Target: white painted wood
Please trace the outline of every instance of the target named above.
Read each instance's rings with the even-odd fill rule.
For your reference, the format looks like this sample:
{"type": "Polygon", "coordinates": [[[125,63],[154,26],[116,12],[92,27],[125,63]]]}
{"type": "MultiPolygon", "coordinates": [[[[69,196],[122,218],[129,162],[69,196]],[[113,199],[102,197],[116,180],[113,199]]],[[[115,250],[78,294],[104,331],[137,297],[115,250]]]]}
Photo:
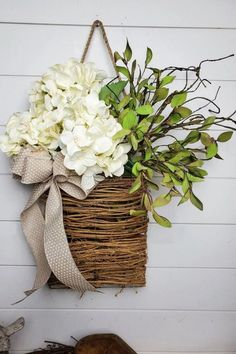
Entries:
{"type": "MultiPolygon", "coordinates": [[[[148,235],[148,267],[191,268],[236,268],[236,259],[235,255],[236,243],[236,225],[200,225],[176,224],[170,229],[161,228],[154,224],[149,224],[148,235]]],[[[0,256],[0,265],[9,266],[22,265],[27,266],[35,264],[31,253],[23,236],[19,222],[0,222],[0,235],[1,239],[0,256]]]]}
{"type": "MultiPolygon", "coordinates": [[[[136,58],[140,63],[144,62],[145,56],[146,46],[150,46],[153,50],[155,56],[152,65],[157,65],[161,67],[172,65],[182,66],[197,65],[202,59],[211,58],[216,58],[231,54],[236,51],[236,30],[222,30],[202,29],[199,33],[199,29],[147,28],[117,28],[113,27],[109,29],[109,37],[111,45],[114,50],[122,51],[125,46],[126,37],[128,37],[136,58]]],[[[39,75],[45,71],[49,66],[59,62],[63,62],[69,57],[80,57],[89,31],[87,27],[31,25],[0,24],[0,41],[2,49],[0,59],[0,74],[28,74],[39,75]]],[[[207,64],[204,66],[203,75],[206,72],[209,79],[221,80],[236,80],[236,59],[232,58],[222,63],[222,62],[207,64]]],[[[101,41],[101,36],[97,33],[94,40],[94,44],[89,53],[88,60],[95,61],[98,67],[107,69],[110,75],[113,74],[108,56],[101,41]]]]}
{"type": "MultiPolygon", "coordinates": [[[[206,182],[195,187],[196,194],[203,200],[205,209],[202,213],[189,204],[177,208],[173,205],[162,209],[162,213],[175,222],[171,230],[161,228],[151,222],[148,235],[148,288],[140,289],[136,295],[135,289],[128,289],[116,298],[114,289],[107,289],[104,294],[88,294],[80,301],[77,294],[69,291],[50,291],[45,288],[17,306],[10,306],[32,282],[35,269],[34,261],[20,229],[19,215],[24,206],[30,191],[20,185],[8,175],[9,171],[7,160],[0,153],[0,278],[4,284],[0,291],[0,322],[9,323],[21,315],[26,317],[26,328],[13,339],[13,353],[23,353],[41,346],[46,338],[66,343],[70,342],[70,335],[80,338],[85,335],[97,332],[114,332],[121,336],[140,354],[188,354],[192,353],[213,354],[231,354],[236,352],[236,331],[235,286],[236,259],[235,255],[236,239],[236,215],[234,206],[236,198],[235,138],[221,147],[221,154],[225,156],[225,161],[212,161],[208,163],[209,177],[206,182]]],[[[164,1],[150,0],[143,2],[121,0],[117,2],[80,0],[43,0],[39,2],[28,0],[0,0],[0,22],[25,22],[33,24],[0,24],[0,98],[0,133],[11,112],[27,109],[26,95],[33,78],[22,75],[40,75],[52,64],[66,60],[70,56],[80,57],[89,31],[89,24],[96,18],[101,18],[108,27],[108,35],[113,49],[123,50],[127,35],[138,60],[144,59],[146,45],[153,48],[156,58],[153,64],[164,65],[186,65],[197,64],[202,59],[222,56],[236,52],[235,14],[236,4],[234,0],[195,0],[164,1]],[[58,23],[72,26],[52,25],[58,23]]],[[[225,116],[235,109],[236,95],[236,58],[225,62],[206,66],[204,72],[209,79],[218,80],[222,88],[218,101],[225,116]]],[[[101,37],[97,34],[88,58],[113,75],[107,54],[101,44],[101,37]]],[[[209,89],[209,94],[214,96],[213,84],[209,89]]]]}
{"type": "Polygon", "coordinates": [[[180,225],[176,224],[170,229],[161,229],[155,224],[149,224],[148,243],[149,266],[154,267],[188,267],[192,268],[196,267],[203,268],[235,268],[236,264],[235,255],[236,229],[236,225],[210,225],[198,224],[188,225],[184,224],[180,225]]]}
{"type": "MultiPolygon", "coordinates": [[[[168,206],[162,208],[161,211],[175,223],[183,223],[210,224],[214,223],[219,224],[235,224],[236,220],[235,210],[230,207],[234,205],[236,198],[236,179],[215,179],[208,179],[204,182],[196,184],[194,191],[204,203],[204,212],[200,211],[190,204],[186,203],[176,208],[177,201],[168,206]]],[[[0,205],[4,206],[1,212],[0,220],[19,220],[19,216],[30,194],[30,186],[23,185],[8,175],[0,175],[0,184],[2,190],[0,196],[0,205]]]]}
{"type": "Polygon", "coordinates": [[[25,329],[18,335],[17,333],[12,340],[12,350],[16,349],[19,350],[33,349],[41,346],[45,339],[69,343],[71,335],[77,338],[93,333],[115,333],[120,336],[137,351],[178,351],[182,352],[201,351],[235,351],[236,345],[235,330],[236,332],[236,312],[214,311],[162,311],[158,310],[154,311],[126,310],[80,310],[76,309],[66,310],[7,310],[1,310],[1,321],[3,324],[20,316],[24,316],[26,321],[25,329]]]}
{"type": "Polygon", "coordinates": [[[27,99],[28,93],[33,82],[38,79],[35,77],[18,77],[10,76],[4,77],[0,77],[0,93],[2,101],[5,105],[1,105],[0,112],[0,125],[6,124],[10,116],[15,112],[20,112],[24,111],[28,109],[28,103],[27,99]]]}
{"type": "MultiPolygon", "coordinates": [[[[51,290],[46,286],[21,303],[15,305],[15,308],[22,309],[100,309],[113,309],[172,310],[193,310],[197,311],[204,310],[236,311],[236,269],[199,269],[149,268],[147,271],[147,287],[143,288],[130,289],[125,289],[118,295],[119,289],[102,289],[102,293],[86,293],[80,300],[80,294],[70,290],[51,290]]],[[[35,274],[35,267],[2,267],[0,269],[1,294],[0,301],[0,308],[4,309],[11,308],[11,304],[14,303],[24,297],[24,291],[28,290],[32,287],[35,274]]]]}
{"type": "Polygon", "coordinates": [[[0,17],[0,21],[32,22],[49,23],[86,24],[90,24],[97,18],[103,20],[105,24],[109,25],[130,26],[168,26],[181,27],[185,26],[192,27],[218,27],[235,28],[234,7],[234,0],[200,0],[197,2],[193,0],[180,0],[177,2],[173,0],[159,1],[149,0],[143,3],[132,0],[127,1],[123,0],[111,4],[108,0],[101,0],[94,2],[90,2],[83,0],[45,0],[39,2],[28,0],[21,0],[20,3],[14,0],[5,1],[1,0],[0,5],[1,10],[0,17]]]}

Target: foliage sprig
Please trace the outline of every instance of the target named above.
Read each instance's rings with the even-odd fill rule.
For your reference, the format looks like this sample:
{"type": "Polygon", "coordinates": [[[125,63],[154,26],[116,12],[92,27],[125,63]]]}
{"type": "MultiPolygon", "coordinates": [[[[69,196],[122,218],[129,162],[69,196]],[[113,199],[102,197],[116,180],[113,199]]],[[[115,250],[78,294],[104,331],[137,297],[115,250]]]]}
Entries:
{"type": "Polygon", "coordinates": [[[219,87],[213,99],[198,94],[199,87],[206,87],[211,83],[208,79],[202,78],[201,71],[204,64],[208,62],[216,62],[230,58],[232,55],[216,59],[209,59],[201,61],[198,66],[181,67],[171,66],[160,69],[156,67],[150,66],[153,56],[152,50],[147,47],[145,62],[143,68],[138,65],[136,59],[132,60],[133,54],[128,41],[123,55],[115,51],[114,55],[117,71],[125,78],[120,81],[116,78],[103,87],[100,93],[100,98],[105,100],[106,104],[110,106],[111,113],[121,124],[123,128],[114,138],[117,139],[126,137],[132,147],[126,167],[126,173],[135,176],[135,180],[130,190],[131,194],[142,187],[144,191],[143,196],[143,210],[131,210],[131,214],[140,215],[147,210],[152,213],[153,217],[157,223],[165,227],[171,227],[171,222],[159,213],[159,208],[169,204],[173,198],[179,198],[178,206],[188,201],[202,211],[203,205],[193,190],[193,183],[203,181],[208,172],[202,168],[205,161],[213,158],[222,159],[218,152],[219,143],[228,141],[236,128],[236,122],[233,116],[235,112],[227,117],[220,116],[221,109],[216,102],[219,91],[219,87]],[[171,89],[179,72],[185,73],[182,88],[178,89],[171,89]],[[225,130],[216,139],[212,135],[211,127],[220,127],[225,130]],[[152,189],[160,190],[160,186],[165,187],[166,192],[159,194],[155,199],[151,193],[152,189]],[[193,102],[199,103],[198,108],[191,108],[193,102]],[[118,61],[122,65],[117,65],[118,61]]]}

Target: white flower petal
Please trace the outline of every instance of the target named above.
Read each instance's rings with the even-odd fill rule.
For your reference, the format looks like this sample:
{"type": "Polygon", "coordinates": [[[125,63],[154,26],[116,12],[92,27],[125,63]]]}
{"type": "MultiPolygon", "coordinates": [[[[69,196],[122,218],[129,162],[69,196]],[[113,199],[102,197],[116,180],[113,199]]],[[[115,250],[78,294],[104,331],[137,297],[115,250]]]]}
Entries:
{"type": "Polygon", "coordinates": [[[94,150],[99,154],[105,153],[107,151],[111,148],[113,143],[111,139],[107,137],[102,137],[97,139],[96,140],[94,146],[94,150]]]}
{"type": "Polygon", "coordinates": [[[73,156],[75,153],[79,151],[79,149],[76,143],[73,140],[71,141],[67,144],[67,152],[69,156],[73,156]]]}
{"type": "Polygon", "coordinates": [[[119,169],[113,172],[113,175],[120,177],[121,176],[124,174],[124,166],[121,166],[119,169]]]}
{"type": "Polygon", "coordinates": [[[60,139],[61,140],[63,144],[67,145],[68,144],[72,141],[73,141],[73,134],[69,131],[65,131],[61,134],[60,139]]]}
{"type": "Polygon", "coordinates": [[[86,173],[82,175],[81,181],[81,185],[83,189],[88,190],[93,188],[96,184],[94,177],[94,175],[87,175],[86,173]]]}

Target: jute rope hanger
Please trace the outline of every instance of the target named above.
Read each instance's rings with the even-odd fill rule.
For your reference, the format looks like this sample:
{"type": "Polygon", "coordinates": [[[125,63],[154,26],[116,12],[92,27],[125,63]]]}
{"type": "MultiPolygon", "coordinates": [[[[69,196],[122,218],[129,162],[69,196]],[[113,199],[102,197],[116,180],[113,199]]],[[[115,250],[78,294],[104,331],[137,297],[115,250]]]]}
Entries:
{"type": "Polygon", "coordinates": [[[117,70],[116,65],[111,47],[109,43],[107,35],[103,24],[102,21],[98,20],[95,20],[92,25],[91,28],[85,47],[82,55],[81,60],[82,64],[84,62],[88,52],[90,45],[91,47],[91,42],[94,32],[96,28],[100,28],[105,45],[108,51],[108,53],[115,71],[119,80],[121,79],[120,76],[119,72],[117,70]]]}

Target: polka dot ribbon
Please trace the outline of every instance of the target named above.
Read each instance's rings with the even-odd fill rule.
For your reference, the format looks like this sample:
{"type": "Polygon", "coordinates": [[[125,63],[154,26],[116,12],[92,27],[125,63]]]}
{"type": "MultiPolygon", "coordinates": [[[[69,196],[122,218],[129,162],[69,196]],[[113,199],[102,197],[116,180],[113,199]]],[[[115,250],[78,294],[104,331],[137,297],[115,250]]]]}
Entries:
{"type": "MultiPolygon", "coordinates": [[[[26,148],[16,157],[12,159],[12,165],[11,169],[14,177],[18,179],[24,184],[32,184],[33,188],[32,193],[26,206],[21,214],[21,222],[24,234],[35,258],[37,267],[35,281],[32,289],[25,291],[26,297],[45,285],[52,271],[63,284],[82,293],[88,290],[95,291],[95,289],[82,275],[76,265],[71,254],[65,232],[63,221],[63,208],[60,190],[64,191],[68,194],[78,199],[85,199],[91,191],[82,189],[80,176],[73,174],[64,167],[63,160],[63,156],[59,151],[56,155],[53,160],[47,151],[38,151],[26,148]],[[39,198],[49,189],[45,210],[43,211],[39,204],[39,198]]],[[[97,183],[103,179],[99,177],[97,183]]]]}

